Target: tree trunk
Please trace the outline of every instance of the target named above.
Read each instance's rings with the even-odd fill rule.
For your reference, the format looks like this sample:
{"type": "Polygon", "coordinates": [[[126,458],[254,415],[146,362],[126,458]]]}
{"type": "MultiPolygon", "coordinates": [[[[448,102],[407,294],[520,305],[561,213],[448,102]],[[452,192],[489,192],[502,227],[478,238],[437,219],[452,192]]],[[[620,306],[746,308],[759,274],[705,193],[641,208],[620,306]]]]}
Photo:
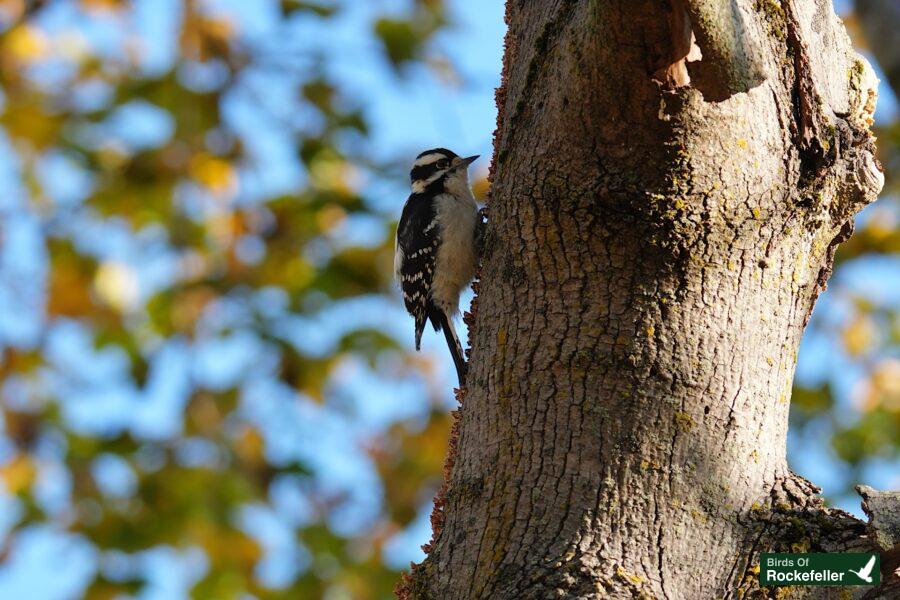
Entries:
{"type": "MultiPolygon", "coordinates": [[[[785,453],[789,402],[798,344],[816,298],[826,283],[836,246],[851,233],[853,214],[875,198],[883,182],[869,131],[876,83],[869,65],[857,55],[827,0],[597,0],[509,1],[507,11],[508,32],[493,165],[490,219],[472,332],[471,365],[450,457],[446,487],[435,504],[435,538],[427,558],[401,586],[400,596],[419,598],[652,598],[685,599],[736,597],[757,589],[758,553],[771,550],[806,551],[874,548],[863,523],[820,504],[814,486],[788,470],[785,453]]],[[[826,598],[835,588],[801,588],[826,598]]]]}

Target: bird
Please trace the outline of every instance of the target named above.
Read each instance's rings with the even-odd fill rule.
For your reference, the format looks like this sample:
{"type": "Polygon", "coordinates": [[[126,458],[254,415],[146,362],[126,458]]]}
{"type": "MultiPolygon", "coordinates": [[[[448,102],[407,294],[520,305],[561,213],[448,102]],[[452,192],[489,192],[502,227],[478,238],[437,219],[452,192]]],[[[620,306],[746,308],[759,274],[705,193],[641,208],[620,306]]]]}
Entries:
{"type": "Polygon", "coordinates": [[[866,564],[863,568],[858,571],[854,571],[853,569],[847,569],[852,573],[858,576],[859,578],[868,583],[871,583],[872,581],[871,573],[875,564],[876,558],[874,554],[866,564]]]}
{"type": "Polygon", "coordinates": [[[411,191],[403,207],[396,234],[394,258],[394,275],[400,287],[406,309],[415,321],[415,350],[420,351],[421,339],[426,323],[430,321],[436,331],[443,331],[456,369],[460,387],[465,383],[467,364],[452,319],[457,314],[460,294],[474,277],[478,259],[477,242],[482,216],[471,190],[467,169],[479,156],[461,157],[447,148],[435,148],[421,153],[416,157],[410,173],[411,191]]]}

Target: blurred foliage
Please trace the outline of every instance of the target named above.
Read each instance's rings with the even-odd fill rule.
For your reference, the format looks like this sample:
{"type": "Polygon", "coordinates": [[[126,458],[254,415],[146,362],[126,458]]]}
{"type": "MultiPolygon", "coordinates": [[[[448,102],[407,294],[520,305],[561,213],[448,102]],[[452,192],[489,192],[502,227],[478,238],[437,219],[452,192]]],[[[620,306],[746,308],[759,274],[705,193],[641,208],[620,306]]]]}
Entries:
{"type": "Polygon", "coordinates": [[[335,0],[263,2],[276,9],[265,35],[250,39],[226,2],[97,0],[2,1],[0,9],[0,127],[13,167],[10,202],[0,203],[0,250],[11,256],[13,229],[24,219],[38,230],[38,334],[0,342],[5,445],[0,453],[0,479],[20,510],[0,549],[8,557],[20,532],[42,522],[79,535],[99,551],[98,567],[84,594],[92,599],[138,594],[149,580],[138,566],[140,553],[151,548],[200,549],[207,563],[191,592],[197,598],[239,598],[389,597],[399,573],[382,559],[385,544],[414,520],[435,490],[446,445],[447,415],[438,409],[358,439],[348,430],[345,452],[362,452],[380,477],[380,511],[351,533],[334,525],[348,509],[347,490],[335,490],[320,467],[277,451],[272,432],[251,413],[249,384],[266,376],[287,391],[287,404],[326,404],[329,411],[350,410],[331,399],[341,369],[357,361],[395,377],[422,370],[422,359],[406,355],[394,337],[371,325],[347,323],[335,343],[317,350],[302,342],[304,327],[340,301],[376,297],[390,291],[393,214],[380,212],[366,196],[364,182],[394,177],[394,164],[374,162],[365,150],[370,127],[364,104],[330,73],[328,55],[311,40],[294,44],[296,32],[326,31],[354,10],[369,20],[371,60],[381,60],[402,78],[404,67],[429,59],[429,41],[447,23],[441,0],[413,1],[405,13],[379,13],[377,7],[335,0]],[[161,356],[171,351],[179,362],[197,360],[193,350],[240,337],[268,370],[263,377],[248,363],[223,385],[189,375],[177,425],[160,435],[133,426],[103,422],[102,404],[97,406],[99,425],[86,426],[70,416],[72,406],[110,382],[84,380],[52,346],[58,329],[73,326],[93,339],[74,352],[88,363],[124,365],[125,380],[112,392],[149,402],[166,380],[161,356]],[[243,509],[262,506],[278,512],[272,486],[293,491],[310,513],[287,523],[298,553],[286,556],[289,575],[269,584],[258,573],[266,550],[260,536],[240,520],[243,509]],[[290,186],[271,186],[264,145],[274,128],[289,147],[290,186]],[[174,14],[173,40],[151,39],[140,25],[148,10],[174,14]],[[64,506],[49,506],[39,490],[43,472],[63,483],[64,506]],[[124,490],[102,483],[111,471],[124,490]],[[354,227],[366,229],[365,241],[355,241],[354,227]],[[272,83],[285,94],[270,98],[272,83]],[[173,57],[151,60],[161,50],[173,57]]]}

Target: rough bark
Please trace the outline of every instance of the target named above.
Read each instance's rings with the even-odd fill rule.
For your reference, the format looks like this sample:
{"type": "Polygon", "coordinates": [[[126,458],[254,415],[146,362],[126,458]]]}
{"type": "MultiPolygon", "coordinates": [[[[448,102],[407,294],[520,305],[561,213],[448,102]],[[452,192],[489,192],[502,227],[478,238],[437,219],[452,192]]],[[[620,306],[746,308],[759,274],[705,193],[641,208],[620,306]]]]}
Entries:
{"type": "MultiPolygon", "coordinates": [[[[733,0],[722,8],[704,0],[511,0],[493,165],[490,218],[472,335],[471,365],[448,466],[448,480],[435,509],[435,539],[400,591],[401,596],[420,598],[722,598],[761,594],[754,569],[761,551],[867,549],[878,546],[864,523],[821,504],[814,486],[789,471],[785,455],[788,409],[798,343],[816,298],[828,279],[836,246],[851,234],[853,214],[876,197],[883,182],[869,131],[876,84],[867,63],[856,55],[828,0],[733,0]],[[697,27],[698,14],[712,15],[697,27]]],[[[836,596],[836,588],[803,588],[796,592],[836,596]]]]}

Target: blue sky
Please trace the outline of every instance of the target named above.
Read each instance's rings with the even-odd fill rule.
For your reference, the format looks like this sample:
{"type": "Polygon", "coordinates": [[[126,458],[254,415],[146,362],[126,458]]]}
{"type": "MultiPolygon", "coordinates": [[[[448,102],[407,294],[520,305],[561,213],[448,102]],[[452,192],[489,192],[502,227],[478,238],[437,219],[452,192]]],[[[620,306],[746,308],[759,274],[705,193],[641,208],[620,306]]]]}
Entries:
{"type": "MultiPolygon", "coordinates": [[[[112,351],[95,351],[83,326],[65,321],[48,330],[47,346],[55,371],[49,381],[66,399],[62,409],[72,427],[98,436],[126,429],[142,440],[177,436],[190,383],[197,380],[212,388],[241,385],[241,417],[266,430],[268,459],[278,462],[300,457],[312,465],[324,487],[346,492],[350,500],[331,517],[330,525],[348,535],[364,529],[380,508],[380,485],[366,456],[344,452],[346,438],[361,440],[395,422],[422,420],[431,406],[422,397],[449,409],[455,374],[441,337],[425,334],[424,349],[439,367],[437,377],[387,381],[360,362],[346,361],[329,393],[338,410],[309,401],[296,402],[296,393],[277,382],[276,365],[261,344],[243,328],[244,308],[224,303],[198,343],[170,339],[155,356],[146,390],[134,388],[123,357],[112,351]]],[[[359,2],[326,31],[318,21],[298,22],[291,38],[297,48],[313,47],[330,55],[329,68],[353,101],[363,105],[374,127],[364,152],[400,162],[426,148],[445,145],[464,155],[482,154],[476,169],[486,172],[495,122],[494,88],[499,82],[504,27],[501,2],[458,0],[450,3],[453,25],[440,34],[433,52],[449,57],[458,70],[451,84],[441,80],[430,70],[418,65],[399,77],[377,54],[368,27],[372,13],[406,8],[405,1],[359,2]]],[[[137,569],[150,575],[151,583],[140,598],[179,599],[207,567],[202,552],[159,547],[134,557],[99,555],[86,541],[48,526],[30,528],[17,538],[10,560],[0,568],[0,596],[53,600],[74,597],[98,567],[114,579],[137,569]]],[[[0,198],[0,216],[16,224],[0,258],[0,344],[29,344],[41,331],[40,315],[24,310],[40,298],[44,264],[39,221],[22,211],[25,191],[15,186],[17,167],[7,141],[0,136],[0,179],[11,192],[0,198]]],[[[272,307],[273,325],[305,349],[326,348],[356,324],[374,324],[411,344],[411,325],[398,299],[361,298],[332,305],[315,319],[283,316],[279,310],[284,301],[275,291],[258,301],[272,307]]],[[[295,167],[290,142],[277,122],[254,110],[255,98],[234,94],[222,109],[263,168],[243,190],[246,202],[296,187],[307,176],[295,167]]],[[[268,549],[258,576],[276,586],[305,565],[304,549],[295,545],[289,528],[311,518],[295,489],[275,485],[269,506],[251,506],[234,518],[268,549]]],[[[170,281],[178,266],[152,228],[134,237],[122,223],[69,222],[81,246],[100,256],[113,256],[134,266],[144,296],[170,281]]],[[[845,295],[863,291],[895,306],[900,302],[900,267],[894,257],[845,266],[816,309],[816,319],[841,313],[845,295]]],[[[845,368],[846,361],[832,340],[806,336],[800,355],[797,375],[809,383],[829,378],[838,387],[848,418],[853,418],[852,389],[860,374],[845,368]]],[[[789,452],[793,467],[832,494],[849,475],[832,457],[824,421],[801,436],[791,434],[789,452]]],[[[176,0],[139,0],[134,28],[149,41],[142,68],[150,77],[170,66],[176,0]]],[[[169,118],[151,105],[133,102],[102,129],[84,133],[135,147],[161,144],[172,134],[169,118]]],[[[91,189],[91,180],[62,157],[51,155],[44,159],[42,178],[58,203],[75,207],[91,189]]],[[[209,6],[234,14],[246,39],[265,46],[276,8],[273,1],[210,0],[209,6]]],[[[76,27],[103,52],[116,53],[122,33],[114,23],[81,18],[73,10],[60,9],[41,24],[56,35],[76,27]]],[[[419,546],[429,538],[430,497],[424,497],[418,520],[390,543],[385,558],[398,567],[421,558],[419,546]]],[[[69,484],[47,448],[47,466],[39,482],[41,503],[51,512],[65,507],[69,484]]],[[[105,492],[128,495],[133,474],[116,457],[104,456],[94,466],[105,492]]],[[[365,180],[374,209],[397,215],[407,191],[392,181],[365,180]]],[[[896,463],[874,463],[864,471],[864,483],[881,488],[898,487],[896,463]]],[[[282,81],[258,72],[250,83],[263,91],[276,112],[286,89],[282,81]]],[[[184,462],[210,460],[209,449],[199,440],[186,440],[179,451],[184,462]]],[[[372,225],[363,219],[350,223],[343,233],[356,241],[373,237],[372,225]]],[[[14,519],[19,509],[11,499],[0,495],[0,532],[14,519]]],[[[877,115],[884,120],[896,113],[897,103],[885,87],[877,115]]],[[[103,102],[103,87],[78,91],[79,102],[103,102]]],[[[190,81],[214,83],[218,75],[213,71],[183,74],[190,81]]],[[[66,75],[59,66],[42,74],[50,85],[66,75]]],[[[839,505],[861,516],[857,499],[841,497],[839,505]]],[[[0,461],[10,452],[0,443],[0,461]]],[[[282,115],[302,121],[304,115],[282,115]]]]}

